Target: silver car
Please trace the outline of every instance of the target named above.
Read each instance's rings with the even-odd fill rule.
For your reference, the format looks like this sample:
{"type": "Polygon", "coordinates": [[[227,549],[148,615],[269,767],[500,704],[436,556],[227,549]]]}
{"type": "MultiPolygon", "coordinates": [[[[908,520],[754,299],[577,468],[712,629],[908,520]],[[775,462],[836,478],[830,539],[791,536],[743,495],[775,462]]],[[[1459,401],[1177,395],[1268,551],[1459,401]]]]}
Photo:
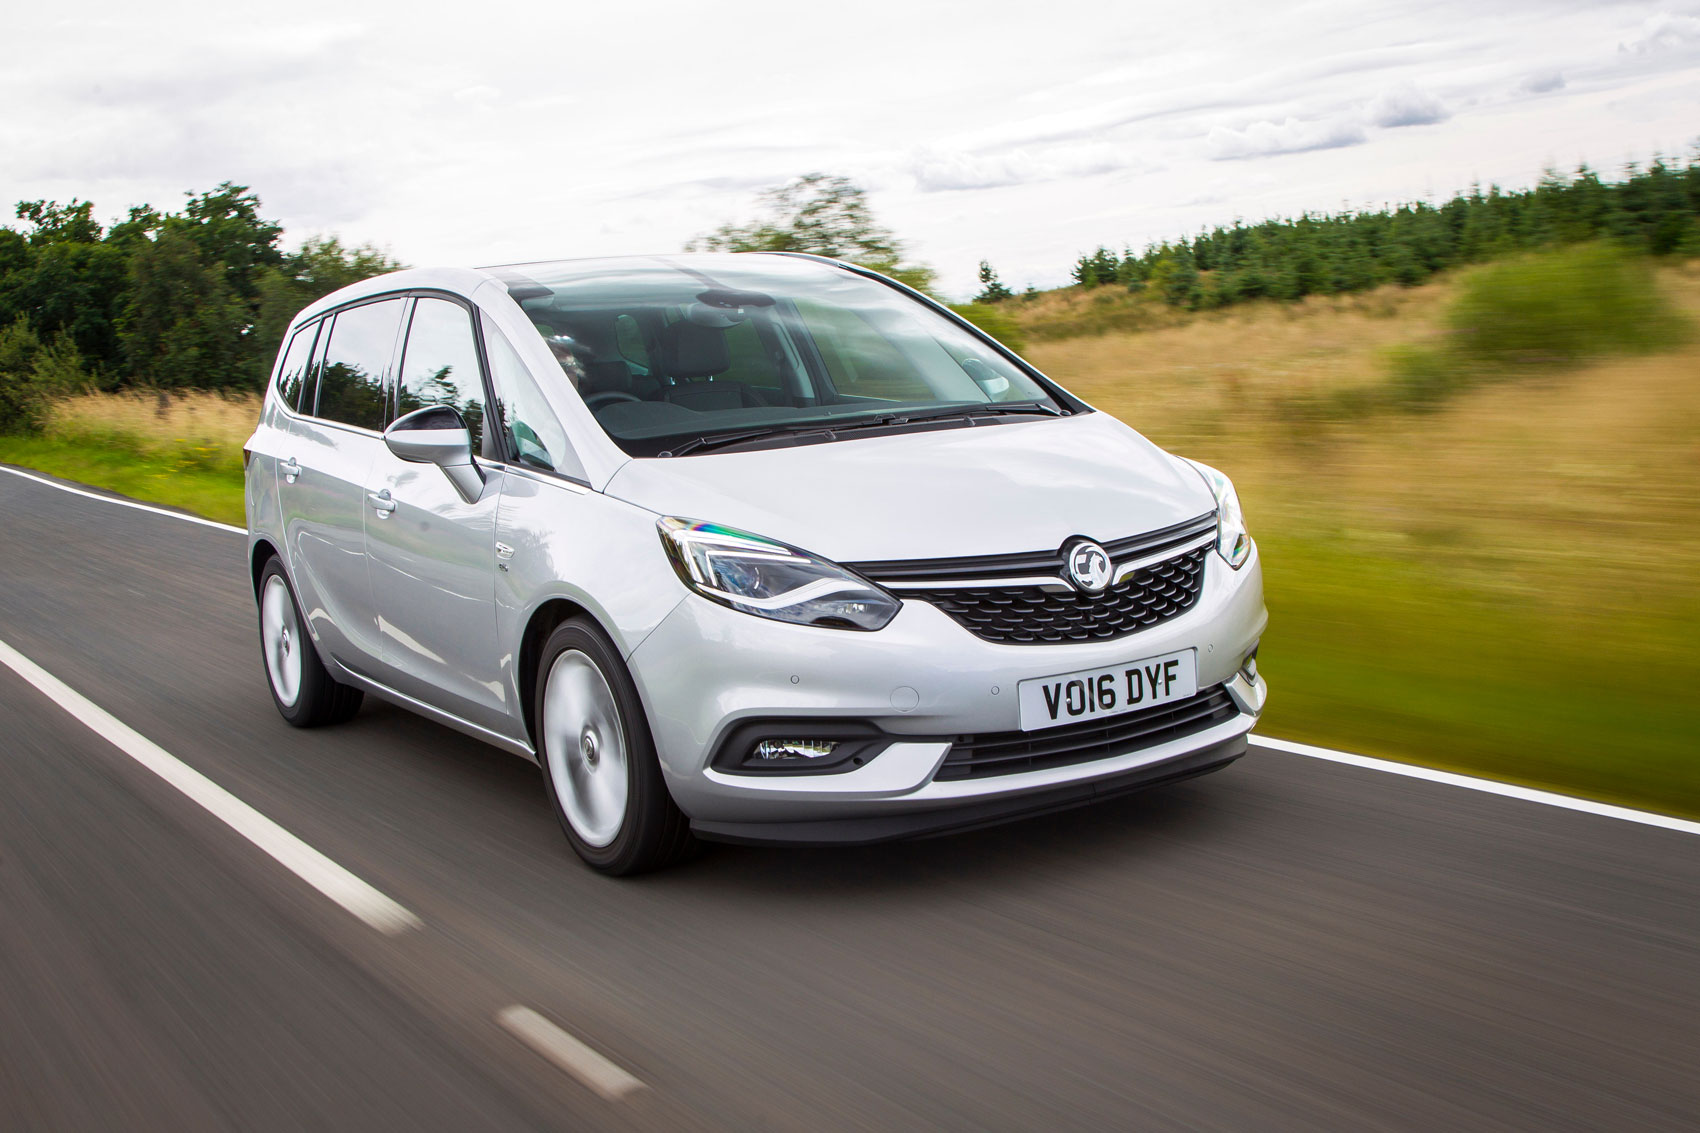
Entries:
{"type": "Polygon", "coordinates": [[[1259,562],[1232,485],[1219,471],[1166,454],[1123,423],[1090,407],[947,309],[881,275],[816,256],[750,254],[583,259],[483,269],[408,270],[354,284],[308,307],[290,325],[247,453],[246,508],[265,668],[278,711],[299,727],[344,721],[371,693],[537,762],[567,839],[593,868],[623,874],[664,865],[698,838],[755,843],[855,843],[977,826],[1214,770],[1240,756],[1267,694],[1255,660],[1266,621],[1259,562]]]}

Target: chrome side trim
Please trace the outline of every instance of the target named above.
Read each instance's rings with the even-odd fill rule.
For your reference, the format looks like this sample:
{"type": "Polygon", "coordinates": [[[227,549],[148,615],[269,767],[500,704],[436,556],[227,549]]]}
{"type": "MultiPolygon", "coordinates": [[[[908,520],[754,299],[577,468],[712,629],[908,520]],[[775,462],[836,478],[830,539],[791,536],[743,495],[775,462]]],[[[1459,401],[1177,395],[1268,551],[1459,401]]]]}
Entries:
{"type": "Polygon", "coordinates": [[[558,473],[547,473],[509,462],[493,461],[480,457],[479,462],[503,469],[504,474],[516,476],[536,483],[563,488],[580,495],[591,494],[595,491],[589,484],[558,473]]]}
{"type": "Polygon", "coordinates": [[[515,755],[537,762],[537,757],[530,745],[466,720],[387,686],[352,669],[333,658],[326,658],[336,671],[339,679],[389,702],[515,755]]]}

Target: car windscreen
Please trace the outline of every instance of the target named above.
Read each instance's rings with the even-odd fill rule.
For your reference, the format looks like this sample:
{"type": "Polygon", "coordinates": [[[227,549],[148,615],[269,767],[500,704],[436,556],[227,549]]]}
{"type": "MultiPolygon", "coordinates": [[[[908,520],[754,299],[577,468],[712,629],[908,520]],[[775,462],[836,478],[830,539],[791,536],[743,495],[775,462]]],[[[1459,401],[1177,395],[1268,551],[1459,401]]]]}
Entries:
{"type": "Polygon", "coordinates": [[[868,423],[898,424],[946,415],[953,410],[1011,413],[1023,405],[1054,413],[1058,408],[1040,382],[977,335],[929,305],[874,279],[817,261],[781,256],[748,255],[584,260],[491,269],[506,283],[603,429],[631,456],[651,456],[725,440],[801,433],[868,423]]]}

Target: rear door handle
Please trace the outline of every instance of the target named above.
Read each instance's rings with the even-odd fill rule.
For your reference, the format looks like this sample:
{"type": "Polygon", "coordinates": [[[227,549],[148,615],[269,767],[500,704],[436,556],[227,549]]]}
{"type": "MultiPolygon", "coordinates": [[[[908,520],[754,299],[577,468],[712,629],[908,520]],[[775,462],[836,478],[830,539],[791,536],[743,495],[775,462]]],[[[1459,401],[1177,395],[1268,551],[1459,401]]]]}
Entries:
{"type": "Polygon", "coordinates": [[[375,493],[368,493],[368,501],[381,518],[386,518],[394,511],[397,506],[391,495],[390,490],[385,489],[375,493]]]}
{"type": "Polygon", "coordinates": [[[282,471],[287,483],[294,484],[301,473],[301,467],[296,458],[292,456],[282,466],[282,471]]]}

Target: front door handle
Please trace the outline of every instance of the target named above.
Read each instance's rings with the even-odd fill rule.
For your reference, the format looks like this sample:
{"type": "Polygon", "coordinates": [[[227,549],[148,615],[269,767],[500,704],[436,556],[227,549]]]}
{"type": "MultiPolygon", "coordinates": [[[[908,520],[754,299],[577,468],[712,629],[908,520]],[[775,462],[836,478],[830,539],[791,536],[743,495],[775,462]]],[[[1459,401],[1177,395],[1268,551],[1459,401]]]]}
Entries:
{"type": "Polygon", "coordinates": [[[301,467],[297,459],[292,456],[280,467],[286,482],[290,484],[295,483],[301,472],[301,467]]]}
{"type": "Polygon", "coordinates": [[[369,502],[380,518],[387,518],[395,509],[397,505],[388,489],[384,489],[375,493],[367,493],[369,502]]]}

